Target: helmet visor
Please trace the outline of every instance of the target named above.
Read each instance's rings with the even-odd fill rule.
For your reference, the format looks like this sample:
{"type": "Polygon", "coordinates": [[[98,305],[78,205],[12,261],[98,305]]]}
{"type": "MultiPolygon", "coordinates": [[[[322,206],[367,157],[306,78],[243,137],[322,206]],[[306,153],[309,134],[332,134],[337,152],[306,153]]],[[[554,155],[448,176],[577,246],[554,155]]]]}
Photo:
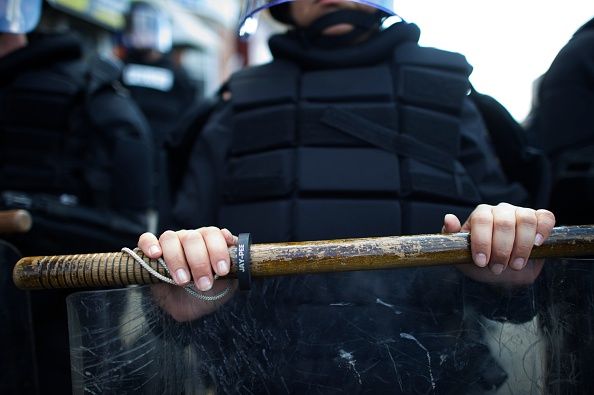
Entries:
{"type": "MultiPolygon", "coordinates": [[[[239,20],[239,35],[243,37],[248,36],[256,31],[257,24],[256,15],[262,10],[276,6],[280,4],[299,0],[244,0],[243,2],[239,20]]],[[[391,16],[395,15],[394,8],[394,0],[348,0],[355,2],[371,6],[391,16]]]]}
{"type": "Polygon", "coordinates": [[[133,48],[142,50],[151,49],[163,53],[170,52],[172,45],[172,27],[167,15],[160,11],[151,7],[137,7],[133,9],[130,22],[131,23],[128,40],[128,45],[133,48]]]}
{"type": "Polygon", "coordinates": [[[41,12],[41,0],[0,0],[0,32],[5,33],[27,33],[33,30],[37,25],[39,21],[41,12]]]}

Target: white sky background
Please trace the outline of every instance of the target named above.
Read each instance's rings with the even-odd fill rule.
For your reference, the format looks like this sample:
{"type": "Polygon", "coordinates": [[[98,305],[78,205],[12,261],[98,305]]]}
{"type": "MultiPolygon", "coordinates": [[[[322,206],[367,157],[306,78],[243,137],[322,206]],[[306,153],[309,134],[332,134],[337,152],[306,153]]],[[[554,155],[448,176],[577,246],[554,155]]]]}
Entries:
{"type": "Polygon", "coordinates": [[[501,102],[518,121],[523,121],[530,110],[533,81],[547,70],[557,53],[581,25],[594,17],[594,0],[486,0],[395,0],[396,12],[407,21],[416,23],[421,29],[420,44],[462,53],[474,67],[470,80],[478,91],[491,95],[501,102]]]}
{"type": "MultiPolygon", "coordinates": [[[[421,28],[421,45],[462,53],[474,67],[470,80],[478,91],[491,95],[503,104],[518,121],[522,122],[530,110],[534,80],[547,70],[557,53],[582,24],[594,17],[594,0],[395,0],[395,11],[407,21],[415,23],[421,28]]],[[[265,37],[270,34],[270,28],[263,23],[252,42],[253,60],[256,64],[270,59],[265,37]]]]}

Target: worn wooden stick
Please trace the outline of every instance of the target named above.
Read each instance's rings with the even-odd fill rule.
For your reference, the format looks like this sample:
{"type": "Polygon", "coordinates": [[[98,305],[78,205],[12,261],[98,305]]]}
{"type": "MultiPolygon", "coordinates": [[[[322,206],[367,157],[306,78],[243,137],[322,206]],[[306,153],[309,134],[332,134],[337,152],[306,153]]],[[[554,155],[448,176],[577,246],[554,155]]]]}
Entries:
{"type": "MultiPolygon", "coordinates": [[[[351,239],[306,242],[255,244],[251,246],[251,277],[263,277],[285,275],[413,267],[434,265],[471,263],[469,233],[458,233],[448,235],[438,234],[351,239]]],[[[19,288],[28,289],[110,287],[137,284],[148,284],[160,282],[124,252],[74,255],[30,257],[21,258],[13,270],[13,280],[19,288]]],[[[532,250],[531,258],[576,257],[594,255],[594,225],[557,227],[543,245],[532,250]]],[[[230,247],[231,264],[230,278],[236,278],[238,269],[237,247],[230,247]]],[[[139,254],[143,260],[160,273],[166,274],[158,263],[139,254]]]]}
{"type": "Polygon", "coordinates": [[[0,210],[0,234],[25,233],[29,231],[32,225],[32,220],[31,216],[28,211],[20,209],[15,209],[11,210],[0,210]]]}

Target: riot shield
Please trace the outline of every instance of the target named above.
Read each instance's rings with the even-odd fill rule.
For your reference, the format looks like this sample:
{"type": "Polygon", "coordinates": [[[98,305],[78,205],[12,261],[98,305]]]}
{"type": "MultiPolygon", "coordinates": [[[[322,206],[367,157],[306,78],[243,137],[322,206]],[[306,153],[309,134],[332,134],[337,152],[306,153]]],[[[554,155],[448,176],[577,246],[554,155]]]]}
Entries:
{"type": "Polygon", "coordinates": [[[12,281],[12,268],[20,257],[19,251],[12,245],[0,239],[0,384],[0,394],[34,394],[39,393],[36,365],[33,350],[33,337],[29,293],[16,288],[12,281]]]}
{"type": "Polygon", "coordinates": [[[379,271],[279,277],[255,281],[250,291],[237,291],[227,300],[212,303],[197,300],[178,289],[163,284],[105,291],[82,292],[71,295],[68,300],[73,385],[74,393],[179,393],[190,394],[237,393],[337,393],[468,394],[557,394],[590,393],[594,369],[592,359],[593,307],[592,260],[556,260],[524,269],[532,272],[532,282],[510,277],[507,284],[486,283],[469,277],[454,266],[416,268],[379,271]]]}

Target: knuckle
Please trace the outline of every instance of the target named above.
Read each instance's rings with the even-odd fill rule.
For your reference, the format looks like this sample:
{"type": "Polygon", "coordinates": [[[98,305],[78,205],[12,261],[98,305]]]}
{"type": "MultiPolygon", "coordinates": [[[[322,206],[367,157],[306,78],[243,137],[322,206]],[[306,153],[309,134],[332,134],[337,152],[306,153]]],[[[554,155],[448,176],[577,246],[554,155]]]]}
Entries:
{"type": "Polygon", "coordinates": [[[516,220],[524,225],[527,225],[533,227],[537,226],[537,219],[536,214],[534,210],[528,209],[523,208],[516,211],[516,220]]]}
{"type": "Polygon", "coordinates": [[[187,230],[184,235],[184,239],[188,241],[194,241],[202,239],[202,234],[197,230],[187,230]]]}
{"type": "Polygon", "coordinates": [[[537,213],[539,222],[540,222],[546,225],[554,225],[556,221],[555,215],[550,211],[544,209],[540,209],[535,212],[537,213]]]}
{"type": "Polygon", "coordinates": [[[514,219],[507,217],[503,217],[505,218],[497,218],[494,223],[494,226],[497,230],[505,232],[511,232],[515,230],[515,226],[516,224],[514,219]]]}
{"type": "Polygon", "coordinates": [[[473,242],[473,246],[476,251],[479,252],[487,252],[490,250],[491,246],[489,242],[485,241],[479,241],[481,240],[473,242]]]}
{"type": "Polygon", "coordinates": [[[176,232],[170,230],[166,230],[168,231],[163,232],[159,238],[160,241],[165,240],[169,240],[173,238],[177,237],[177,236],[176,232]]]}
{"type": "Polygon", "coordinates": [[[493,223],[493,218],[491,214],[489,213],[485,213],[481,212],[474,215],[471,221],[474,226],[491,226],[493,223]]]}
{"type": "Polygon", "coordinates": [[[150,232],[145,232],[140,235],[140,238],[145,238],[155,236],[150,232]]]}
{"type": "Polygon", "coordinates": [[[166,263],[168,267],[173,268],[177,268],[182,267],[187,265],[187,263],[184,256],[178,251],[172,251],[174,252],[170,252],[166,258],[166,263]]]}

